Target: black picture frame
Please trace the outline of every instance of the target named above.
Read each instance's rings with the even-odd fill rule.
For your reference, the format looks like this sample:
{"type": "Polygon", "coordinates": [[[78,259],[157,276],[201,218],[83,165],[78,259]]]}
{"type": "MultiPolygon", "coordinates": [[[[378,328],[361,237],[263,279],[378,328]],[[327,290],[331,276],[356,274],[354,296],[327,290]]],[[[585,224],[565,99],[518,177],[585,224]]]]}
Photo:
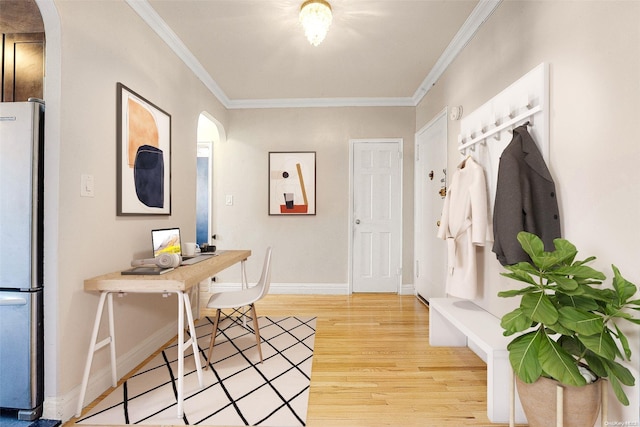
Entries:
{"type": "Polygon", "coordinates": [[[116,212],[118,216],[137,215],[171,215],[171,115],[121,83],[117,83],[116,104],[117,127],[116,131],[117,191],[117,207],[116,212]]]}

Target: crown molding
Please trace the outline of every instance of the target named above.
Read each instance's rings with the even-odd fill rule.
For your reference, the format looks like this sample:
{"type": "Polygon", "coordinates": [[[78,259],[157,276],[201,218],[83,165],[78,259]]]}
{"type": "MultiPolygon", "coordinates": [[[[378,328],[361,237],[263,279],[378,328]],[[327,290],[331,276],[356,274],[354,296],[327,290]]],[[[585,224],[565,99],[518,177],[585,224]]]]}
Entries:
{"type": "Polygon", "coordinates": [[[125,0],[128,5],[147,23],[201,81],[226,109],[288,108],[344,107],[414,107],[418,105],[426,94],[473,37],[480,27],[491,15],[498,6],[502,0],[480,0],[478,4],[461,27],[425,79],[411,98],[406,97],[392,98],[311,98],[231,100],[187,47],[152,7],[147,0],[125,0]]]}
{"type": "Polygon", "coordinates": [[[412,98],[406,97],[404,98],[302,98],[280,99],[259,99],[231,100],[228,107],[230,109],[249,109],[272,108],[311,108],[334,107],[416,107],[412,98]]]}
{"type": "Polygon", "coordinates": [[[125,0],[128,5],[146,22],[175,53],[225,107],[229,109],[230,99],[181,40],[151,6],[147,0],[125,0]]]}
{"type": "Polygon", "coordinates": [[[438,80],[457,56],[466,46],[471,41],[478,30],[484,24],[499,5],[502,0],[480,0],[475,8],[461,27],[420,86],[414,94],[413,99],[414,105],[418,105],[429,90],[435,85],[438,80]]]}

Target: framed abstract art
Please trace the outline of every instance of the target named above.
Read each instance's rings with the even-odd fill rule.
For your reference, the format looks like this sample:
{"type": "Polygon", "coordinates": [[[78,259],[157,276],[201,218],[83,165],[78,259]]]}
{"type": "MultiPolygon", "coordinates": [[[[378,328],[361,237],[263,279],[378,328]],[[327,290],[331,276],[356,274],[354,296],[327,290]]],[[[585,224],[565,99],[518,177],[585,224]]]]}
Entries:
{"type": "Polygon", "coordinates": [[[117,216],[134,215],[171,215],[171,116],[167,113],[121,83],[117,83],[117,216]]]}
{"type": "Polygon", "coordinates": [[[316,152],[269,152],[269,215],[316,215],[316,152]]]}

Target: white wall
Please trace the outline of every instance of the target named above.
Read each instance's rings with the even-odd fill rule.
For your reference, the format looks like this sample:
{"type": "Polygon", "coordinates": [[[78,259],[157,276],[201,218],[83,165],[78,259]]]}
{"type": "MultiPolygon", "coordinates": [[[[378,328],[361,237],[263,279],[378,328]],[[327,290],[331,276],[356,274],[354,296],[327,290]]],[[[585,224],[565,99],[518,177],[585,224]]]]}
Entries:
{"type": "MultiPolygon", "coordinates": [[[[593,255],[599,259],[592,265],[612,277],[610,263],[616,264],[627,279],[640,285],[639,249],[640,227],[637,218],[640,207],[640,170],[637,166],[640,150],[636,129],[640,112],[640,1],[504,1],[417,108],[417,129],[425,124],[445,106],[461,105],[470,113],[543,61],[550,64],[550,170],[555,180],[560,207],[564,237],[576,244],[582,258],[593,255]]],[[[496,297],[497,292],[514,285],[499,275],[502,269],[489,247],[480,251],[481,260],[482,292],[477,303],[498,316],[510,310],[512,302],[496,297]]],[[[460,122],[449,122],[449,170],[453,172],[461,157],[456,148],[460,122]]],[[[633,365],[637,371],[640,358],[640,341],[637,328],[628,328],[632,339],[633,365]]],[[[631,421],[638,421],[638,405],[637,401],[627,411],[631,421]]]]}
{"type": "MultiPolygon", "coordinates": [[[[218,247],[223,248],[245,247],[253,249],[261,258],[267,245],[272,245],[274,249],[272,282],[306,285],[341,285],[344,290],[348,282],[349,138],[404,137],[404,241],[404,268],[403,283],[411,283],[411,269],[413,254],[413,178],[413,130],[415,126],[414,108],[400,107],[396,108],[326,108],[247,110],[231,110],[226,143],[214,147],[215,205],[215,233],[219,236],[218,247]],[[289,217],[268,215],[268,151],[316,151],[316,215],[289,217]],[[225,195],[233,195],[234,206],[224,206],[225,195]]],[[[259,275],[260,263],[256,262],[248,265],[248,276],[256,280],[259,275]]],[[[232,281],[237,281],[233,271],[220,276],[232,281]]]]}

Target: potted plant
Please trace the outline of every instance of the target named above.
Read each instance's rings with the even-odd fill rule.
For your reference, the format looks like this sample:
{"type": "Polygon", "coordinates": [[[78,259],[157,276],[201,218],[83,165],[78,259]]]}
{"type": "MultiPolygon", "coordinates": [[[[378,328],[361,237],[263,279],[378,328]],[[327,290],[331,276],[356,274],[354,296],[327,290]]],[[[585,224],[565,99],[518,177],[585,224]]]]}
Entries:
{"type": "MultiPolygon", "coordinates": [[[[606,277],[603,273],[585,265],[595,259],[576,260],[577,248],[565,239],[554,239],[555,250],[547,253],[540,238],[528,232],[520,232],[517,238],[523,249],[530,256],[531,262],[522,262],[504,267],[509,271],[501,275],[526,284],[523,288],[499,292],[499,297],[520,297],[519,307],[503,316],[501,322],[505,336],[517,334],[507,347],[511,364],[517,377],[518,389],[529,423],[533,425],[522,395],[521,385],[536,383],[541,378],[548,378],[572,389],[584,388],[590,379],[607,378],[619,401],[626,406],[630,403],[621,385],[632,386],[635,381],[631,372],[616,360],[630,360],[631,351],[626,337],[614,321],[623,320],[640,324],[640,320],[630,314],[629,309],[640,310],[640,299],[632,300],[638,288],[622,277],[617,267],[612,265],[614,275],[611,287],[600,287],[606,277]]],[[[555,418],[555,413],[547,407],[542,410],[555,418]]],[[[599,408],[599,401],[589,403],[596,408],[596,419],[599,408]]],[[[554,401],[556,393],[551,393],[554,401]]],[[[589,425],[584,420],[582,426],[589,425]]]]}

